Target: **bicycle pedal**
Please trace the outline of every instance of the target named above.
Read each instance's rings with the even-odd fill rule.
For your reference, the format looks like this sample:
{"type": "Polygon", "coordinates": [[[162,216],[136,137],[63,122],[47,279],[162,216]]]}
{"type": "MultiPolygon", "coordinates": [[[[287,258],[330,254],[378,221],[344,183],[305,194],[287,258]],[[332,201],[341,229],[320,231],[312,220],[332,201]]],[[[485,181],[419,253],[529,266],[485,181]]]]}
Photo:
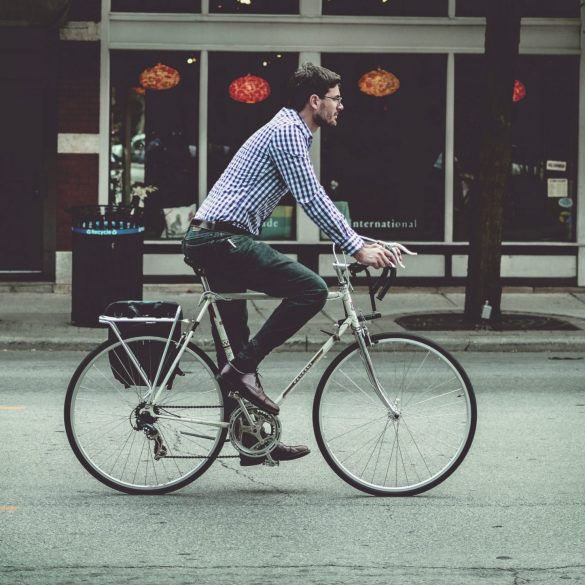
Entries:
{"type": "Polygon", "coordinates": [[[278,460],[274,460],[270,455],[267,455],[263,463],[263,465],[270,467],[278,467],[280,462],[278,460]]]}

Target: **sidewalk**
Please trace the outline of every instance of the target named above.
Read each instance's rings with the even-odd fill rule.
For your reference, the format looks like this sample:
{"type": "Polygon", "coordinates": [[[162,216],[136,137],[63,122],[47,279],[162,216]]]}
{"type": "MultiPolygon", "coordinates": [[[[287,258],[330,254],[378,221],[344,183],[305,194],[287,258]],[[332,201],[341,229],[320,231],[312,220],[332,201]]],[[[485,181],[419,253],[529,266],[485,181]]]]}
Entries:
{"type": "MultiPolygon", "coordinates": [[[[485,331],[429,332],[412,332],[434,340],[451,351],[550,351],[585,352],[585,293],[582,289],[568,290],[536,290],[521,288],[505,290],[502,302],[502,311],[559,317],[581,328],[575,331],[524,331],[502,332],[485,331]]],[[[71,297],[68,292],[52,292],[52,285],[39,285],[34,286],[18,285],[0,287],[0,350],[89,350],[107,338],[107,330],[100,328],[81,328],[70,325],[71,297]]],[[[377,307],[383,316],[369,324],[371,334],[387,331],[400,332],[406,331],[395,322],[396,318],[409,314],[439,312],[462,312],[465,298],[463,289],[447,289],[399,288],[390,293],[377,307]]],[[[280,349],[291,351],[317,350],[327,337],[322,331],[333,332],[332,323],[344,315],[338,301],[333,301],[280,349]]],[[[200,288],[196,285],[145,285],[144,300],[167,300],[179,302],[186,318],[194,316],[200,288]]],[[[279,301],[267,300],[249,303],[249,321],[252,334],[258,329],[279,301]]],[[[196,343],[208,350],[213,348],[209,322],[206,318],[196,333],[196,343]]],[[[367,313],[371,310],[366,288],[357,288],[354,297],[356,307],[367,313]]],[[[342,348],[353,341],[351,334],[346,334],[336,347],[342,348]]]]}

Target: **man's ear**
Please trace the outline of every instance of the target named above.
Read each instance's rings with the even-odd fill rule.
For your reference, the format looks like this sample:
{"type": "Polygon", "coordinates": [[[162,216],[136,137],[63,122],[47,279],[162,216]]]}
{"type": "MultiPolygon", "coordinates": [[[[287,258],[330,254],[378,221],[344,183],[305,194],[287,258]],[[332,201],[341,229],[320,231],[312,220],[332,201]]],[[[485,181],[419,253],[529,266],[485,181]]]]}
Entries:
{"type": "Polygon", "coordinates": [[[318,109],[320,97],[315,94],[312,94],[309,98],[309,99],[308,103],[311,108],[315,110],[318,109]]]}

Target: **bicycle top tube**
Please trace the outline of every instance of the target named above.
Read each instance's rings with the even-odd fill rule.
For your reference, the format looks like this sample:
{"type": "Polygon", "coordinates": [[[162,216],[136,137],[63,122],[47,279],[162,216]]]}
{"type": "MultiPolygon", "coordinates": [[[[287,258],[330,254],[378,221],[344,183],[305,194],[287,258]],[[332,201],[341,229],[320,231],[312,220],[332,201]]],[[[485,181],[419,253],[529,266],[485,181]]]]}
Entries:
{"type": "MultiPolygon", "coordinates": [[[[213,291],[205,291],[202,293],[204,297],[214,297],[219,300],[272,300],[270,299],[278,300],[282,300],[282,297],[271,296],[264,293],[258,292],[232,293],[217,293],[213,291]]],[[[327,299],[328,301],[342,298],[342,293],[338,291],[329,291],[327,299]]]]}

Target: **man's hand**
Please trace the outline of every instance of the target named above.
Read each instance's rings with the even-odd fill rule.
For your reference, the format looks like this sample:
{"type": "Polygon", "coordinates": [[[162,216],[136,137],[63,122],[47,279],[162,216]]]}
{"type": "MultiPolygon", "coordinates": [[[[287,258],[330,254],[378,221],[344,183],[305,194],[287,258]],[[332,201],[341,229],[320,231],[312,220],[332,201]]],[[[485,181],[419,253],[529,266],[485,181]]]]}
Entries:
{"type": "Polygon", "coordinates": [[[389,250],[377,243],[372,243],[370,244],[365,244],[354,254],[354,258],[361,264],[377,268],[383,268],[389,266],[396,267],[399,261],[399,258],[389,250]]]}
{"type": "Polygon", "coordinates": [[[412,252],[400,244],[396,243],[390,244],[388,248],[380,243],[374,242],[375,243],[365,244],[354,254],[354,258],[361,264],[378,268],[391,267],[395,268],[399,265],[404,268],[405,267],[402,261],[402,251],[410,255],[416,255],[416,253],[412,252]]]}

